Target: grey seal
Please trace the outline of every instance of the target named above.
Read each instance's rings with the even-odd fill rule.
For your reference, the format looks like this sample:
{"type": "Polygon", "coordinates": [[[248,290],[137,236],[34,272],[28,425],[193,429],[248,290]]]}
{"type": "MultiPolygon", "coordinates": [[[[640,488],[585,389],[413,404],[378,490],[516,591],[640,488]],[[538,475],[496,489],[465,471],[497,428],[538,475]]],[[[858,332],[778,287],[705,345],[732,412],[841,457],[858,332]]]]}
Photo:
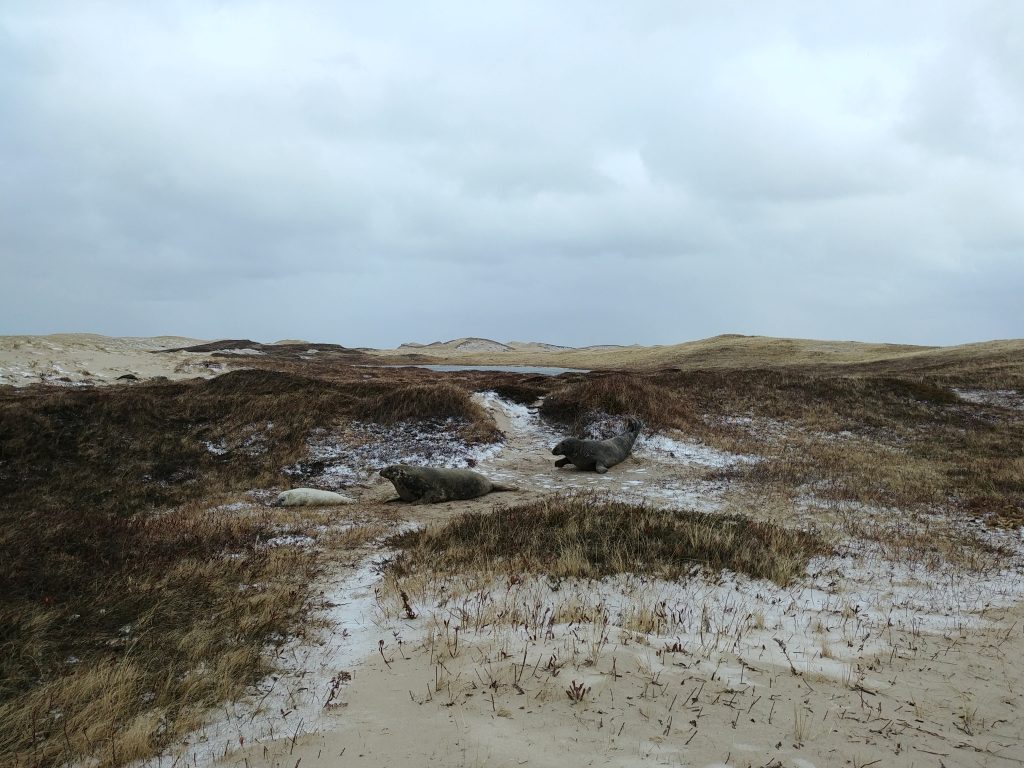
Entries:
{"type": "Polygon", "coordinates": [[[563,467],[568,464],[572,464],[581,470],[593,470],[600,474],[605,473],[611,467],[623,461],[630,455],[634,443],[640,433],[643,423],[635,417],[629,417],[626,431],[606,440],[595,440],[567,438],[558,443],[552,450],[552,454],[565,456],[555,462],[555,467],[563,467]]]}
{"type": "Polygon", "coordinates": [[[479,473],[466,469],[431,468],[398,464],[389,466],[380,471],[381,476],[391,481],[402,500],[409,502],[432,503],[456,500],[472,499],[496,491],[513,491],[518,489],[513,487],[494,483],[479,473]]]}

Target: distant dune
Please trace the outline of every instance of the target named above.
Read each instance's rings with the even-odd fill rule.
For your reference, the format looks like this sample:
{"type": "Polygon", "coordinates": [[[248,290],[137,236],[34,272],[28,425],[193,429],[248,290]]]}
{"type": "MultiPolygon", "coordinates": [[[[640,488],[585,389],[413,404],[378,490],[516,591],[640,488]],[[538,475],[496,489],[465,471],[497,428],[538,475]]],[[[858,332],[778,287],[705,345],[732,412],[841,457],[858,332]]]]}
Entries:
{"type": "Polygon", "coordinates": [[[373,350],[368,353],[387,363],[422,363],[482,365],[523,365],[594,369],[637,368],[677,368],[682,370],[838,366],[855,373],[858,369],[912,373],[942,370],[952,372],[962,368],[981,369],[1024,375],[1024,340],[999,340],[947,347],[826,340],[795,339],[727,334],[706,339],[670,345],[639,346],[602,345],[574,348],[538,342],[511,342],[507,344],[485,339],[465,338],[425,345],[404,344],[394,350],[373,350]]]}
{"type": "Polygon", "coordinates": [[[475,364],[548,364],[569,367],[605,368],[626,366],[653,367],[746,367],[757,365],[821,363],[861,363],[898,357],[942,348],[889,344],[877,344],[848,341],[827,341],[749,336],[729,334],[703,340],[656,346],[594,345],[576,348],[542,342],[500,342],[484,338],[470,337],[426,344],[404,343],[394,350],[376,350],[373,354],[390,357],[411,353],[418,357],[428,356],[441,362],[475,364]]]}
{"type": "Polygon", "coordinates": [[[1000,340],[945,347],[728,335],[670,345],[641,346],[599,345],[575,348],[541,342],[500,342],[476,336],[426,344],[407,343],[388,351],[288,339],[269,344],[247,339],[204,341],[176,336],[142,337],[109,337],[93,334],[59,334],[44,336],[0,336],[0,383],[27,384],[43,381],[58,383],[101,383],[129,373],[142,379],[159,375],[171,378],[214,375],[221,371],[255,364],[256,358],[288,360],[302,366],[315,359],[321,364],[443,364],[544,366],[599,370],[673,368],[683,370],[720,369],[765,369],[787,367],[840,368],[847,372],[890,372],[894,374],[986,372],[999,379],[1024,379],[1024,340],[1000,340]]]}
{"type": "Polygon", "coordinates": [[[621,345],[594,345],[580,348],[541,342],[512,341],[507,343],[479,337],[463,337],[448,341],[425,344],[413,342],[405,342],[393,350],[376,350],[381,354],[401,354],[407,350],[417,354],[426,354],[437,356],[498,353],[505,357],[507,353],[514,354],[558,353],[563,352],[577,353],[583,351],[613,350],[641,348],[637,346],[625,347],[621,345]]]}
{"type": "Polygon", "coordinates": [[[191,355],[180,353],[155,356],[153,352],[202,343],[201,340],[177,336],[141,337],[109,337],[97,334],[68,333],[36,336],[0,336],[0,384],[24,385],[43,382],[70,385],[85,383],[100,383],[116,381],[120,376],[181,378],[199,375],[213,375],[219,368],[202,364],[191,355]]]}

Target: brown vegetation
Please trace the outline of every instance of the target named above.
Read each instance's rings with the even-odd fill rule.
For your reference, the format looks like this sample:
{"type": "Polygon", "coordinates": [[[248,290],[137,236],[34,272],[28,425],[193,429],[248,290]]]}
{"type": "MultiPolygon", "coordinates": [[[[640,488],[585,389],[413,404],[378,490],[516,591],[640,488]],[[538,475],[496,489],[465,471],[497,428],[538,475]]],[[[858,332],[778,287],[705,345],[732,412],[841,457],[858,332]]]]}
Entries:
{"type": "MultiPolygon", "coordinates": [[[[0,751],[18,766],[44,766],[94,757],[98,765],[115,765],[150,754],[198,721],[207,705],[233,696],[264,672],[261,650],[301,627],[317,562],[315,551],[264,548],[279,521],[257,514],[236,515],[210,509],[215,500],[285,483],[282,468],[303,458],[312,429],[350,421],[396,422],[454,419],[467,440],[493,440],[496,427],[470,396],[487,389],[527,405],[543,397],[542,416],[574,433],[602,415],[637,415],[652,429],[673,429],[720,449],[756,455],[760,460],[706,472],[706,479],[728,479],[737,496],[816,504],[847,514],[842,530],[866,539],[890,540],[912,552],[932,547],[946,558],[959,540],[939,524],[925,537],[911,524],[893,534],[840,504],[892,508],[912,522],[939,512],[953,522],[971,518],[1006,527],[1024,525],[1024,410],[992,399],[966,403],[952,387],[1021,389],[1024,356],[1014,341],[948,350],[885,348],[839,350],[841,362],[824,347],[724,337],[674,358],[632,349],[590,350],[606,361],[636,359],[646,368],[549,377],[475,371],[450,374],[350,366],[351,354],[328,350],[303,360],[298,347],[244,360],[253,367],[211,379],[72,389],[0,387],[0,701],[0,751]]],[[[697,564],[788,582],[801,572],[809,556],[828,550],[819,536],[741,517],[658,511],[584,496],[562,497],[466,517],[395,541],[404,551],[393,566],[396,573],[451,569],[593,577],[629,571],[676,578],[697,564]]],[[[351,547],[370,534],[362,530],[338,542],[351,547]]],[[[562,352],[544,352],[557,365],[571,362],[562,352]]]]}
{"type": "MultiPolygon", "coordinates": [[[[262,545],[277,530],[273,519],[251,513],[239,516],[209,507],[244,490],[284,484],[281,468],[302,456],[311,429],[349,418],[389,423],[405,419],[458,419],[469,436],[491,436],[494,427],[464,389],[440,383],[410,384],[363,379],[359,373],[333,381],[273,370],[239,370],[212,379],[75,389],[46,387],[0,388],[0,613],[0,752],[20,766],[46,766],[92,758],[100,765],[116,765],[148,755],[197,724],[209,705],[237,695],[266,672],[264,645],[301,630],[317,560],[315,550],[269,549],[262,545]]],[[[357,527],[331,543],[352,547],[367,537],[357,527]]]]}
{"type": "Polygon", "coordinates": [[[306,450],[306,438],[314,428],[352,419],[390,423],[400,420],[457,418],[465,425],[463,432],[470,440],[493,437],[494,426],[464,389],[438,382],[405,386],[353,377],[345,381],[331,381],[279,371],[239,370],[211,379],[83,389],[28,388],[0,390],[0,509],[17,510],[28,506],[44,509],[71,505],[129,515],[141,510],[202,498],[212,493],[278,485],[284,481],[281,468],[298,460],[306,450]]]}
{"type": "Polygon", "coordinates": [[[634,415],[641,419],[650,430],[671,427],[686,429],[693,426],[698,419],[687,393],[671,389],[645,376],[620,372],[609,374],[595,374],[556,389],[545,399],[540,413],[549,419],[566,424],[575,433],[581,433],[589,420],[602,414],[619,415],[634,415]]]}
{"type": "Polygon", "coordinates": [[[688,371],[739,371],[751,369],[809,370],[836,375],[867,373],[874,375],[941,376],[952,382],[968,379],[988,387],[1021,387],[1024,380],[1024,340],[1002,340],[946,347],[780,338],[726,334],[706,339],[670,345],[642,346],[611,346],[553,349],[544,345],[517,345],[506,351],[459,351],[457,342],[415,348],[415,353],[403,354],[406,350],[366,350],[375,361],[400,364],[416,362],[483,365],[528,365],[600,370],[622,369],[647,370],[670,367],[688,371]]]}
{"type": "Polygon", "coordinates": [[[598,578],[623,573],[638,573],[676,580],[698,565],[715,570],[726,568],[758,578],[766,578],[785,585],[802,572],[809,558],[829,550],[818,534],[792,530],[740,516],[711,515],[687,511],[669,511],[619,502],[588,494],[554,496],[526,505],[498,508],[488,513],[468,513],[442,525],[401,534],[390,542],[403,551],[390,567],[399,578],[425,569],[437,573],[486,572],[505,575],[527,572],[562,577],[598,578]]]}
{"type": "Polygon", "coordinates": [[[42,511],[23,509],[17,520],[6,519],[3,527],[0,617],[0,747],[6,765],[42,767],[93,759],[98,766],[112,766],[150,755],[174,738],[195,727],[210,705],[236,696],[268,670],[262,651],[269,640],[299,631],[310,602],[309,585],[317,568],[315,552],[262,547],[272,534],[270,521],[224,514],[191,505],[155,517],[111,515],[77,505],[42,511]]]}
{"type": "Polygon", "coordinates": [[[404,421],[429,419],[434,420],[457,419],[467,423],[462,435],[471,441],[483,441],[497,439],[497,428],[480,406],[471,401],[467,390],[444,382],[428,383],[394,387],[380,393],[364,402],[358,413],[360,419],[385,424],[393,424],[404,421]]]}
{"type": "MultiPolygon", "coordinates": [[[[636,414],[652,429],[675,428],[716,448],[761,456],[760,462],[739,465],[712,476],[785,491],[792,495],[812,493],[823,499],[842,499],[904,507],[939,506],[998,525],[1017,526],[1024,520],[1024,413],[1020,409],[964,402],[943,378],[853,374],[794,370],[660,371],[575,376],[566,381],[554,380],[540,412],[577,433],[595,416],[636,414]],[[777,424],[777,430],[765,431],[764,424],[777,424]]],[[[969,387],[972,381],[961,371],[958,382],[969,387]]]]}

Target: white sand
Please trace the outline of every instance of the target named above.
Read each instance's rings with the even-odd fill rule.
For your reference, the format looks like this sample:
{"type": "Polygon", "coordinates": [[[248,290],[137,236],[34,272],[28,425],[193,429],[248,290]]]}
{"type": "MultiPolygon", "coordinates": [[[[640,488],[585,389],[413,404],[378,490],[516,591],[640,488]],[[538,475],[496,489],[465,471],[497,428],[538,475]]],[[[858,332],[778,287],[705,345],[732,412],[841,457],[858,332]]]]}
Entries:
{"type": "Polygon", "coordinates": [[[215,375],[228,369],[223,361],[212,359],[204,353],[154,353],[162,350],[200,344],[202,340],[173,336],[149,337],[110,337],[93,334],[57,334],[46,336],[0,336],[0,384],[23,386],[35,383],[46,383],[68,386],[120,383],[117,377],[130,374],[144,380],[159,376],[175,379],[215,375]]]}

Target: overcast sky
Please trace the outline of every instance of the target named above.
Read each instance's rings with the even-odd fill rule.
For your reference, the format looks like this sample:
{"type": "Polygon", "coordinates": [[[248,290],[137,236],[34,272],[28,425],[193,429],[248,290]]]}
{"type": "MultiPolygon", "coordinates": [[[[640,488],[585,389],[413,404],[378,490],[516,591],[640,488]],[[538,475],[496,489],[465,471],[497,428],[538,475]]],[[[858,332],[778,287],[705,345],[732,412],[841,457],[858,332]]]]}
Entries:
{"type": "Polygon", "coordinates": [[[88,331],[116,335],[180,334],[203,338],[304,339],[381,347],[469,336],[562,343],[672,343],[724,333],[942,344],[1024,336],[1024,2],[594,2],[199,2],[0,2],[0,334],[88,331]]]}

